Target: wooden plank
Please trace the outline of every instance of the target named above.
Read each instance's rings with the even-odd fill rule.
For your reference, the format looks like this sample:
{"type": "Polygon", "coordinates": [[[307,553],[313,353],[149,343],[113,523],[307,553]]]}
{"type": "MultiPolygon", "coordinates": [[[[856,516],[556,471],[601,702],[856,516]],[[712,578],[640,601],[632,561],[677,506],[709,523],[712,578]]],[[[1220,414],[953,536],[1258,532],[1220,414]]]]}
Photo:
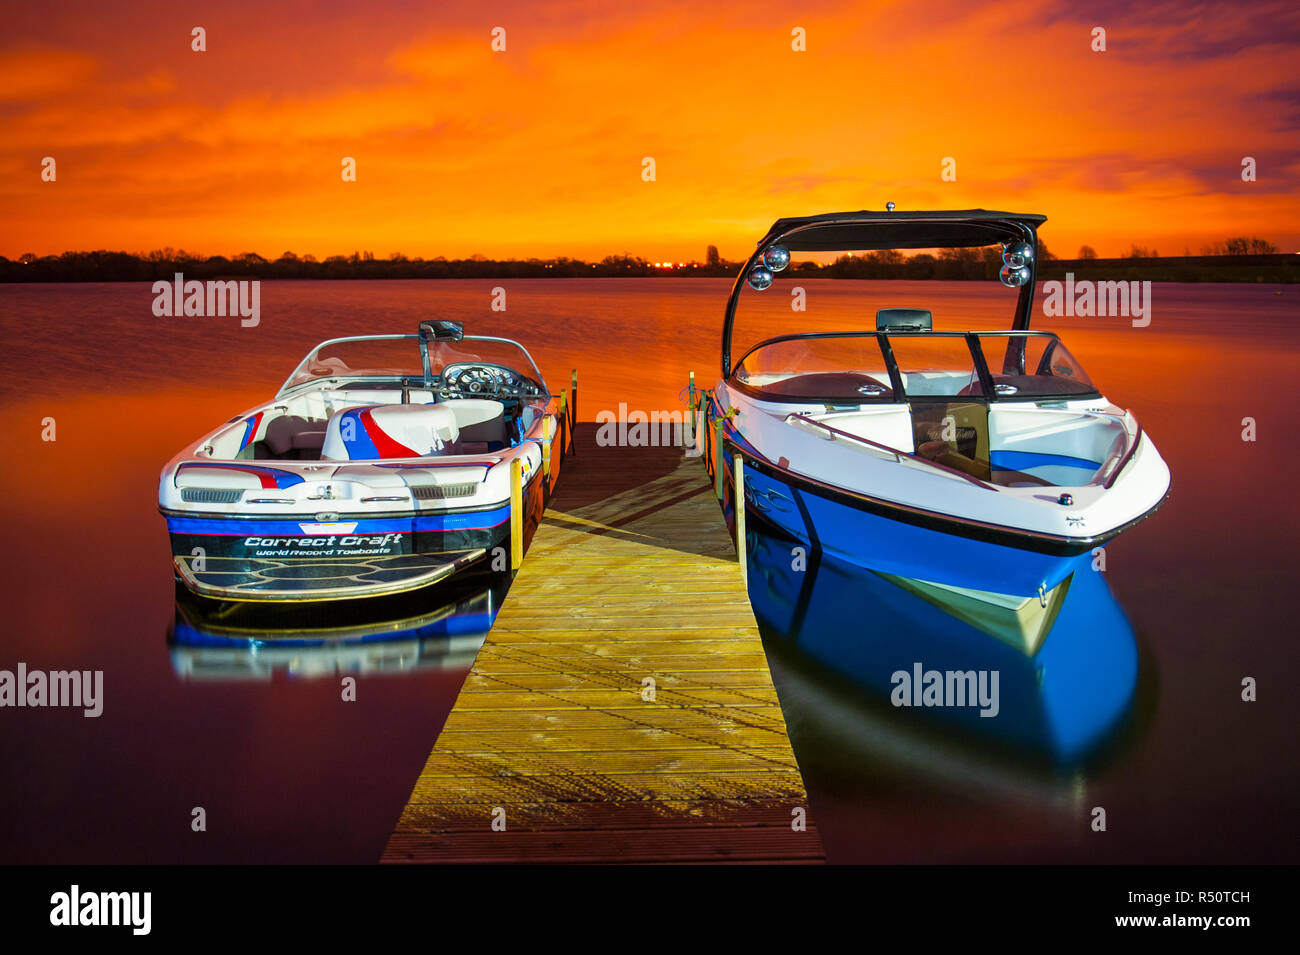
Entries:
{"type": "MultiPolygon", "coordinates": [[[[438,746],[449,752],[516,752],[523,755],[544,752],[587,752],[595,750],[620,750],[632,752],[651,746],[684,748],[693,745],[703,749],[723,745],[716,739],[701,736],[690,738],[666,729],[626,724],[615,728],[584,728],[570,725],[558,726],[553,730],[541,729],[523,730],[516,728],[505,730],[478,729],[446,730],[438,738],[438,746]]],[[[750,726],[741,726],[726,735],[725,745],[736,750],[785,750],[790,744],[784,734],[750,726]]]]}
{"type": "MultiPolygon", "coordinates": [[[[563,713],[545,712],[533,709],[523,709],[510,714],[508,725],[519,732],[571,732],[584,729],[625,729],[652,730],[701,739],[730,740],[748,729],[781,736],[786,734],[784,721],[772,713],[772,704],[745,707],[725,706],[661,707],[632,711],[617,711],[610,709],[576,709],[563,713]]],[[[455,707],[444,724],[444,732],[450,737],[459,732],[497,732],[504,721],[479,711],[455,707]]]]}
{"type": "MultiPolygon", "coordinates": [[[[534,831],[573,829],[607,829],[704,828],[731,829],[749,827],[788,828],[792,813],[785,801],[778,799],[756,800],[671,800],[630,802],[626,801],[513,803],[507,825],[534,831]]],[[[399,831],[406,833],[431,832],[483,832],[485,815],[490,818],[491,807],[484,803],[413,803],[403,810],[399,831]]]]}
{"type": "Polygon", "coordinates": [[[771,705],[772,699],[733,690],[702,688],[695,691],[667,688],[657,691],[657,702],[639,702],[639,688],[582,688],[541,690],[519,687],[504,689],[480,689],[463,705],[466,710],[489,709],[561,710],[572,709],[650,710],[656,708],[687,705],[694,706],[708,705],[717,706],[771,705]]]}
{"type": "MultiPolygon", "coordinates": [[[[604,673],[569,671],[519,664],[504,668],[497,668],[491,674],[481,670],[471,673],[466,685],[486,685],[489,681],[495,685],[512,685],[541,690],[586,685],[625,685],[623,676],[604,673]]],[[[757,671],[712,671],[707,673],[687,674],[665,674],[658,682],[659,692],[669,689],[695,691],[702,689],[756,689],[770,690],[771,686],[767,674],[757,671]]]]}
{"type": "MultiPolygon", "coordinates": [[[[415,795],[422,793],[424,779],[439,777],[464,777],[495,776],[508,777],[600,774],[606,776],[626,776],[650,773],[699,774],[731,773],[740,770],[752,770],[755,753],[726,749],[698,748],[692,749],[678,748],[661,750],[599,751],[562,754],[544,754],[524,768],[516,766],[515,760],[506,754],[489,752],[477,754],[435,751],[421,772],[415,795]]],[[[775,769],[798,771],[793,755],[776,751],[761,757],[775,769]]]]}
{"type": "Polygon", "coordinates": [[[618,449],[594,447],[589,426],[578,426],[579,456],[564,460],[554,497],[490,633],[403,810],[383,857],[384,862],[822,862],[821,840],[807,815],[807,799],[732,546],[701,463],[668,448],[618,449]]]}
{"type": "Polygon", "coordinates": [[[654,772],[620,775],[593,773],[565,773],[524,775],[464,777],[435,776],[418,778],[411,802],[422,801],[436,804],[470,802],[504,808],[508,825],[509,804],[544,800],[556,803],[602,801],[642,801],[651,789],[659,798],[673,800],[743,800],[749,798],[795,798],[803,785],[797,767],[790,769],[767,763],[752,772],[711,773],[691,772],[654,772]]]}

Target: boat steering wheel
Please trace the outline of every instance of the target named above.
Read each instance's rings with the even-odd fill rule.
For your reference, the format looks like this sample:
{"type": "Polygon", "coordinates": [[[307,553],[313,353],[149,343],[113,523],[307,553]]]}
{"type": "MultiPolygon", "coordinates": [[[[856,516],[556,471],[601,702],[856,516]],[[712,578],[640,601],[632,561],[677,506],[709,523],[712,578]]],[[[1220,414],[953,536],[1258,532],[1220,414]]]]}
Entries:
{"type": "Polygon", "coordinates": [[[442,387],[446,394],[454,393],[462,397],[494,396],[501,391],[502,377],[500,370],[492,366],[480,364],[457,364],[444,369],[442,387]]]}
{"type": "Polygon", "coordinates": [[[481,363],[459,363],[447,366],[443,371],[439,392],[440,397],[511,397],[534,396],[540,394],[539,388],[534,381],[504,366],[481,363]]]}

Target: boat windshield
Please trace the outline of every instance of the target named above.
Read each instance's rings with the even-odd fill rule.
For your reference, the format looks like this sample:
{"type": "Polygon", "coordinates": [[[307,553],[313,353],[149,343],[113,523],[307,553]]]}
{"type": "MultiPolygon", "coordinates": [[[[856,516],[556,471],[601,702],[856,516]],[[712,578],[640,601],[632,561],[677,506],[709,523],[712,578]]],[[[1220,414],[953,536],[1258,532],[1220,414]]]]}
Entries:
{"type": "MultiPolygon", "coordinates": [[[[343,378],[422,378],[424,374],[422,352],[425,346],[417,335],[382,335],[329,340],[320,344],[305,357],[282,387],[283,391],[317,380],[343,378]]],[[[426,343],[431,376],[441,376],[446,368],[457,365],[488,365],[504,367],[531,381],[544,391],[545,385],[540,372],[527,351],[516,342],[498,338],[467,336],[458,341],[433,341],[426,343]]]]}
{"type": "Polygon", "coordinates": [[[891,376],[877,335],[829,335],[783,338],[759,345],[738,364],[732,375],[737,382],[771,399],[835,399],[856,401],[866,399],[894,400],[894,391],[891,376]]]}
{"type": "Polygon", "coordinates": [[[1063,398],[1097,394],[1098,390],[1078,361],[1055,335],[1047,333],[980,332],[973,336],[983,354],[996,395],[1000,397],[1043,398],[1063,398]]]}
{"type": "Polygon", "coordinates": [[[1009,331],[1005,332],[895,332],[889,333],[851,332],[785,336],[759,344],[735,366],[732,382],[761,399],[777,401],[850,402],[968,398],[994,400],[1069,398],[1097,394],[1097,390],[1078,362],[1054,334],[1046,332],[1009,331]]]}

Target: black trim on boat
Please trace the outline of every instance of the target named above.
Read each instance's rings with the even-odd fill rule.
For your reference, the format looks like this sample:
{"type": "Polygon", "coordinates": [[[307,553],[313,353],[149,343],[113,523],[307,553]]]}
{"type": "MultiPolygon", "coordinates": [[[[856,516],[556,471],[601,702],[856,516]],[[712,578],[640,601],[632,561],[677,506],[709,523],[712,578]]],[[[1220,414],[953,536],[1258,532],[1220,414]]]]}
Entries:
{"type": "Polygon", "coordinates": [[[1149,517],[1168,499],[1172,485],[1157,503],[1137,517],[1104,533],[1084,538],[1075,538],[1007,527],[941,514],[839,488],[794,472],[742,448],[729,438],[723,437],[724,459],[730,461],[724,450],[730,446],[733,453],[741,454],[747,466],[759,472],[786,482],[795,490],[806,491],[837,503],[893,520],[955,536],[1056,556],[1075,556],[1107,542],[1149,517]]]}

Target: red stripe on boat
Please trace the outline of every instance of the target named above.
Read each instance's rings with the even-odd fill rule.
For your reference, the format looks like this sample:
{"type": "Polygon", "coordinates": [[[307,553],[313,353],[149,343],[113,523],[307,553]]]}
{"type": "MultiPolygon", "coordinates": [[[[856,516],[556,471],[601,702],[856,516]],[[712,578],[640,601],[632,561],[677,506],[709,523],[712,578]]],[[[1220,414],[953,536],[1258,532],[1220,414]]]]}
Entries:
{"type": "Polygon", "coordinates": [[[423,455],[391,438],[373,418],[370,408],[362,409],[359,416],[363,427],[381,457],[419,457],[423,455]]]}

